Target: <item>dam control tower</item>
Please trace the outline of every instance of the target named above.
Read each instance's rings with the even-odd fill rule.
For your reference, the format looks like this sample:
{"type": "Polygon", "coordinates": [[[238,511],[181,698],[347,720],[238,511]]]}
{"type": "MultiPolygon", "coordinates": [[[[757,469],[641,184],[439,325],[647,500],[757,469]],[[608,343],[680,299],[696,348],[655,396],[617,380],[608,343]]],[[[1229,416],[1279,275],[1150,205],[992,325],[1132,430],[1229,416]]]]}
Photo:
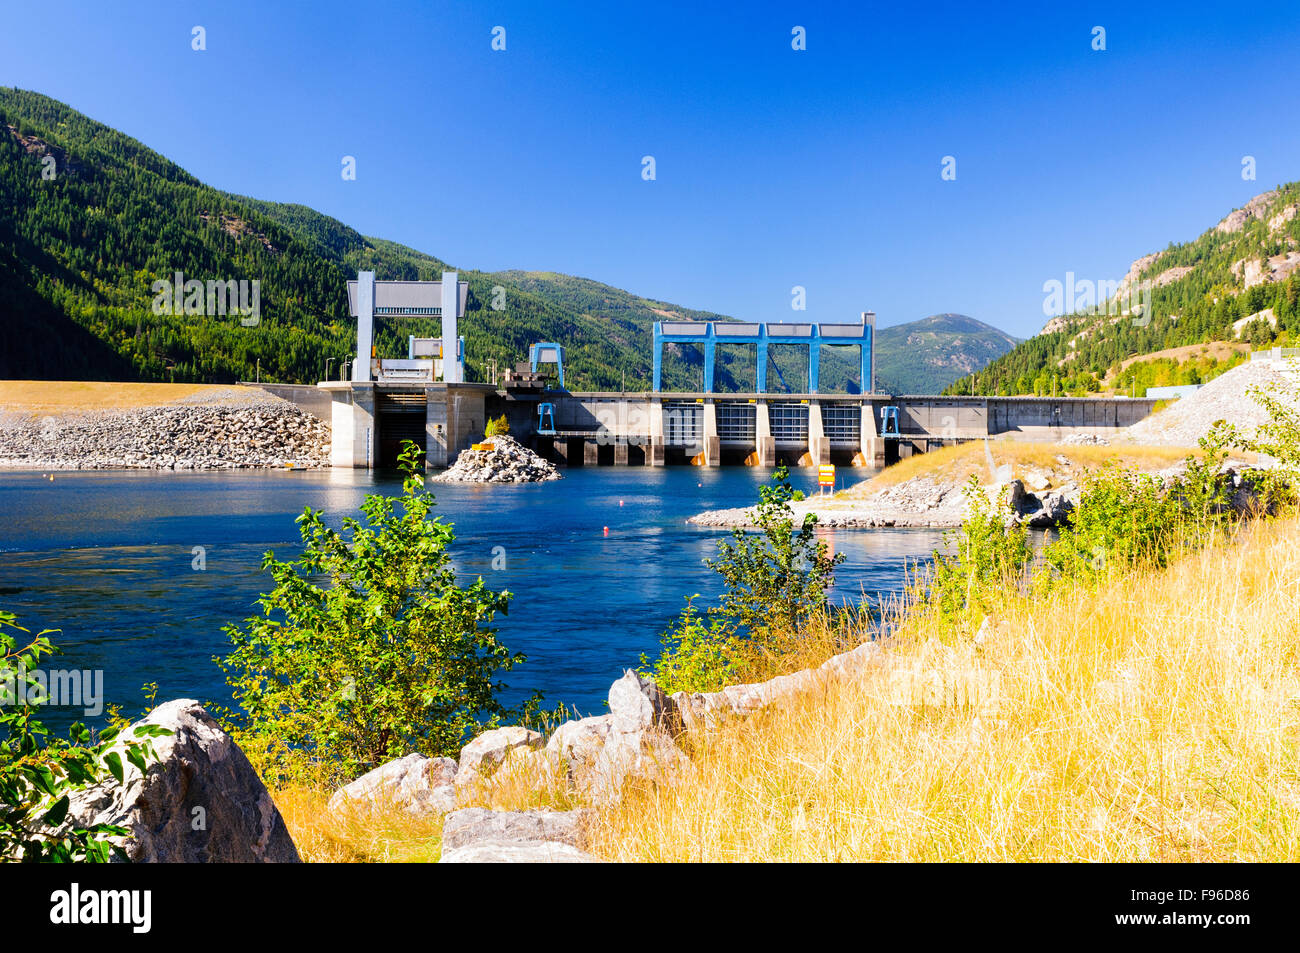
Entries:
{"type": "Polygon", "coordinates": [[[464,382],[464,339],[457,334],[458,319],[464,316],[468,297],[468,282],[459,281],[457,271],[445,271],[440,281],[376,281],[374,272],[361,271],[356,280],[346,283],[350,314],[357,319],[357,350],[352,366],[352,382],[359,383],[387,380],[464,382]],[[376,317],[392,318],[411,317],[441,317],[441,338],[410,338],[407,359],[381,359],[376,356],[374,345],[374,322],[376,317]]]}

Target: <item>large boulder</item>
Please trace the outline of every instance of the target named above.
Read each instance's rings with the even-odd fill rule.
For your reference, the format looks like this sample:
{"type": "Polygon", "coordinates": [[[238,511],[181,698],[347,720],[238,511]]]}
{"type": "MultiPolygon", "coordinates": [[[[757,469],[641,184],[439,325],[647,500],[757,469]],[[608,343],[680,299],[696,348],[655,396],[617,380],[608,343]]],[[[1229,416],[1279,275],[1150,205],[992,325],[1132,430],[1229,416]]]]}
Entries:
{"type": "Polygon", "coordinates": [[[629,779],[663,780],[672,776],[689,761],[673,740],[683,729],[682,717],[675,701],[650,680],[628,669],[623,676],[611,686],[608,697],[611,719],[608,733],[592,764],[590,773],[581,786],[595,801],[606,802],[616,800],[629,779]]]}
{"type": "Polygon", "coordinates": [[[543,738],[539,732],[519,726],[511,726],[492,730],[480,734],[461,749],[458,774],[468,771],[488,772],[502,763],[510,751],[522,748],[533,749],[543,747],[543,738]]]}
{"type": "Polygon", "coordinates": [[[606,744],[614,724],[614,716],[610,714],[568,721],[558,726],[547,741],[546,752],[563,771],[569,783],[579,790],[586,789],[599,754],[606,744]]]}
{"type": "Polygon", "coordinates": [[[372,770],[339,790],[329,799],[328,808],[332,813],[349,808],[367,807],[377,809],[391,806],[415,816],[447,813],[455,809],[457,762],[448,758],[428,758],[416,752],[372,770]]]}
{"type": "MultiPolygon", "coordinates": [[[[196,700],[180,699],[161,704],[139,723],[167,728],[172,733],[151,739],[153,754],[143,775],[124,758],[124,784],[111,779],[77,793],[70,800],[69,825],[81,827],[99,824],[119,825],[132,831],[122,845],[132,862],[243,863],[301,862],[278,808],[244,754],[196,700]]],[[[114,747],[120,750],[135,734],[128,728],[114,747]]]]}
{"type": "Polygon", "coordinates": [[[1029,497],[1038,504],[1025,510],[1023,514],[1026,525],[1035,528],[1050,528],[1062,526],[1069,522],[1071,514],[1075,508],[1081,492],[1077,485],[1070,485],[1029,497]]]}
{"type": "Polygon", "coordinates": [[[590,862],[596,859],[584,851],[587,829],[595,815],[589,808],[561,812],[542,810],[500,812],[477,808],[467,808],[447,815],[443,830],[441,862],[590,862]]]}
{"type": "Polygon", "coordinates": [[[638,780],[658,782],[672,780],[689,767],[689,759],[666,732],[657,729],[632,732],[612,732],[595,760],[590,774],[584,785],[585,792],[597,803],[615,803],[622,795],[625,784],[630,780],[638,780]]]}
{"type": "Polygon", "coordinates": [[[821,689],[832,678],[852,678],[880,662],[881,650],[877,642],[869,641],[829,659],[816,668],[775,677],[765,682],[733,685],[712,693],[674,693],[671,698],[685,728],[692,731],[733,718],[742,718],[797,694],[821,689]]]}
{"type": "Polygon", "coordinates": [[[675,702],[651,680],[640,676],[632,670],[625,670],[624,675],[611,686],[608,696],[608,702],[615,732],[633,732],[651,729],[662,729],[674,734],[681,730],[681,720],[675,702]]]}

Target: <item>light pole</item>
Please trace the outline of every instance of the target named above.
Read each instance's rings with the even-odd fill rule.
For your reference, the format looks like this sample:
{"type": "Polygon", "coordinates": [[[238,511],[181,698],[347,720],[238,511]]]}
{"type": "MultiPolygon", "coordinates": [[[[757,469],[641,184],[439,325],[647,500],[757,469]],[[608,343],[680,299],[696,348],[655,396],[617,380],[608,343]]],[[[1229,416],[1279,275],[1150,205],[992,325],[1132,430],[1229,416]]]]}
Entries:
{"type": "Polygon", "coordinates": [[[255,381],[260,384],[260,356],[256,362],[256,374],[255,381]]]}
{"type": "Polygon", "coordinates": [[[329,380],[330,368],[331,363],[336,359],[331,357],[327,359],[326,363],[326,367],[325,380],[327,381],[329,380]]]}

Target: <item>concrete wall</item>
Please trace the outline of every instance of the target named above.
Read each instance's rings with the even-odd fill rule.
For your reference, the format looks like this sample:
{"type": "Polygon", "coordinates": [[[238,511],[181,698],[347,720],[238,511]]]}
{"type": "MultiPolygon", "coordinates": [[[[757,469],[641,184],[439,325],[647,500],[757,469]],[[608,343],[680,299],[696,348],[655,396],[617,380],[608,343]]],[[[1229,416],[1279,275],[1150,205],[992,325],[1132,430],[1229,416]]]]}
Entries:
{"type": "Polygon", "coordinates": [[[326,392],[331,398],[331,466],[346,468],[372,468],[377,463],[377,441],[378,435],[375,417],[375,393],[373,383],[338,384],[326,392]]]}
{"type": "Polygon", "coordinates": [[[1074,433],[1104,434],[1131,426],[1151,414],[1156,400],[1093,397],[1085,398],[984,397],[975,398],[904,396],[876,401],[876,421],[881,407],[891,405],[899,407],[900,430],[903,435],[958,440],[1001,436],[1034,441],[1053,441],[1074,433]]]}
{"type": "Polygon", "coordinates": [[[332,420],[332,401],[329,392],[321,389],[315,385],[259,383],[245,386],[254,386],[292,403],[301,409],[316,416],[323,421],[328,422],[332,420]]]}
{"type": "Polygon", "coordinates": [[[483,438],[487,420],[487,396],[495,391],[490,385],[439,383],[426,387],[426,464],[429,468],[451,466],[459,453],[483,438]]]}

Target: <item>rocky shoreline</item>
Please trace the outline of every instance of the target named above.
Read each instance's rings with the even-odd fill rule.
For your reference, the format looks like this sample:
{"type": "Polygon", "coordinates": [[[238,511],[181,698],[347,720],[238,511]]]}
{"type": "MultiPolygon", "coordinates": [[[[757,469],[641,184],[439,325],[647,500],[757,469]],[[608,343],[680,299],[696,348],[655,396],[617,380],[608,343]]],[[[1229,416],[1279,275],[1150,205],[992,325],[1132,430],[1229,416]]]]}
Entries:
{"type": "Polygon", "coordinates": [[[0,412],[0,468],[55,470],[145,469],[160,470],[214,470],[256,468],[321,468],[330,466],[330,426],[285,400],[263,392],[251,394],[232,390],[215,398],[120,410],[85,410],[48,415],[11,411],[0,412]]]}
{"type": "MultiPolygon", "coordinates": [[[[887,487],[864,499],[848,500],[829,498],[823,501],[816,498],[791,503],[790,508],[797,522],[809,513],[816,514],[819,526],[838,528],[952,528],[961,525],[967,511],[964,484],[930,477],[920,477],[906,482],[887,487]]],[[[1021,479],[985,486],[991,497],[1006,492],[1019,519],[1031,527],[1042,528],[1062,525],[1082,491],[1076,483],[1037,493],[1027,491],[1021,479]]],[[[689,524],[717,528],[752,528],[756,526],[754,508],[732,508],[702,512],[687,519],[689,524]]]]}
{"type": "MultiPolygon", "coordinates": [[[[816,514],[819,526],[860,529],[879,528],[954,528],[960,526],[967,515],[966,480],[926,475],[871,491],[859,496],[814,497],[789,504],[797,522],[809,513],[816,514]]],[[[1063,454],[1057,454],[1055,468],[1025,470],[1021,478],[1001,478],[982,484],[990,498],[1005,498],[1012,508],[1009,522],[1023,524],[1031,528],[1054,528],[1066,525],[1082,494],[1082,470],[1063,454]]],[[[755,511],[750,507],[705,511],[687,519],[688,524],[717,528],[755,528],[755,511]]],[[[1248,509],[1253,498],[1247,463],[1230,459],[1221,469],[1221,476],[1228,484],[1234,508],[1248,509]]],[[[1186,471],[1182,463],[1151,473],[1166,485],[1186,471]]]]}

